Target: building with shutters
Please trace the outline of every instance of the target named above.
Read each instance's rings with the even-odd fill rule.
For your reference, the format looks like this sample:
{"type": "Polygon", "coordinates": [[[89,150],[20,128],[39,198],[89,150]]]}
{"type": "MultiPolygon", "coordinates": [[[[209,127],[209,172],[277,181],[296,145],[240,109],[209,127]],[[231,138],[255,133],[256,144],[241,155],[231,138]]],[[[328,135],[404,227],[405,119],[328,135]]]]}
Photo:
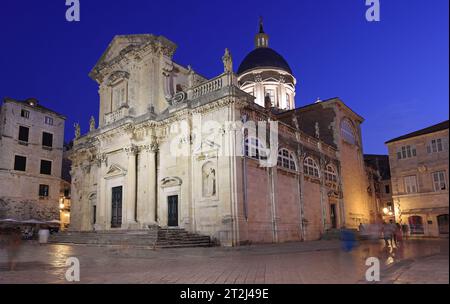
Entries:
{"type": "Polygon", "coordinates": [[[449,120],[399,137],[387,142],[389,157],[395,214],[396,220],[403,225],[408,225],[411,235],[420,236],[448,236],[449,188],[449,148],[448,144],[449,136],[449,120]]]}

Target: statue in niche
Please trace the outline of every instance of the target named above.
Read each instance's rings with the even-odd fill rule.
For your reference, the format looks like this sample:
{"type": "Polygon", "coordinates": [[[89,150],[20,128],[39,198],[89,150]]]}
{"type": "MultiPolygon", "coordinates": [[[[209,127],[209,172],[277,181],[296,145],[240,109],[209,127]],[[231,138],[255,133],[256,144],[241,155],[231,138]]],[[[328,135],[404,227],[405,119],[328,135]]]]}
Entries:
{"type": "Polygon", "coordinates": [[[208,163],[203,166],[202,179],[203,177],[203,196],[206,197],[211,197],[216,195],[216,171],[213,167],[211,163],[208,163]]]}
{"type": "Polygon", "coordinates": [[[95,130],[96,129],[96,125],[95,118],[92,116],[91,115],[90,122],[90,130],[91,132],[95,130]]]}
{"type": "Polygon", "coordinates": [[[317,121],[315,124],[315,136],[318,140],[320,137],[320,131],[319,124],[317,121]]]}
{"type": "Polygon", "coordinates": [[[226,47],[224,56],[222,58],[224,66],[224,73],[232,73],[233,71],[233,64],[232,57],[228,49],[226,47]]]}

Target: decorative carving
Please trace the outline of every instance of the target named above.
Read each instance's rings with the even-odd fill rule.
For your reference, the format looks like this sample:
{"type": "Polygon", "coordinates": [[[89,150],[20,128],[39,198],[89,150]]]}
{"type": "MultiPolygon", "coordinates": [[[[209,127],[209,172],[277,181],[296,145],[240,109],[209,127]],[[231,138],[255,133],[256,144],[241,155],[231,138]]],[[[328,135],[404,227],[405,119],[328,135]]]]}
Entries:
{"type": "Polygon", "coordinates": [[[125,153],[129,156],[131,156],[135,155],[138,151],[138,147],[134,145],[131,145],[131,146],[124,148],[125,153]]]}
{"type": "Polygon", "coordinates": [[[79,123],[75,123],[74,125],[75,133],[75,139],[79,139],[81,135],[81,131],[79,123]]]}
{"type": "Polygon", "coordinates": [[[96,157],[97,166],[100,167],[103,163],[106,164],[107,164],[107,157],[105,153],[100,153],[102,154],[98,154],[96,157]]]}
{"type": "Polygon", "coordinates": [[[93,132],[96,128],[96,122],[94,117],[92,116],[91,115],[90,122],[90,132],[93,132]]]}
{"type": "Polygon", "coordinates": [[[258,82],[256,83],[261,82],[263,81],[262,75],[260,74],[256,74],[254,75],[255,77],[255,82],[258,82]]]}
{"type": "Polygon", "coordinates": [[[318,140],[320,137],[320,129],[319,124],[317,121],[315,124],[315,136],[318,140]]]}
{"type": "Polygon", "coordinates": [[[223,55],[222,59],[224,66],[224,73],[232,73],[233,71],[233,63],[231,54],[228,49],[227,47],[225,50],[224,57],[223,55]]]}
{"type": "Polygon", "coordinates": [[[107,85],[110,86],[114,85],[117,81],[127,79],[129,79],[130,75],[128,72],[124,71],[116,71],[112,73],[111,73],[107,80],[107,85]]]}
{"type": "Polygon", "coordinates": [[[177,186],[181,186],[182,182],[182,180],[178,177],[167,177],[161,180],[161,187],[164,188],[177,186]]]}
{"type": "Polygon", "coordinates": [[[178,92],[178,93],[174,95],[174,96],[170,101],[169,99],[169,104],[171,105],[175,105],[184,102],[187,98],[187,94],[184,92],[178,92]]]}

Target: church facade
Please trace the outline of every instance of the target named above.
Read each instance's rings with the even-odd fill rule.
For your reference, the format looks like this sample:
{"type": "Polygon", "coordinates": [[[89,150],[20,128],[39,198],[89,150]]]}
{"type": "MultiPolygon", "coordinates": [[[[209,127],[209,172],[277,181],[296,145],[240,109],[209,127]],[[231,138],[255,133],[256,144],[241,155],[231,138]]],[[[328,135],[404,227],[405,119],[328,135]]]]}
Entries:
{"type": "Polygon", "coordinates": [[[242,61],[235,75],[231,54],[226,50],[223,58],[224,72],[213,79],[206,79],[189,67],[181,66],[172,60],[177,45],[162,36],[146,35],[116,36],[89,75],[99,84],[100,105],[98,129],[91,120],[90,132],[81,137],[78,125],[71,155],[72,165],[71,230],[80,231],[105,230],[139,230],[154,226],[183,228],[188,231],[210,236],[224,246],[235,246],[240,244],[316,240],[330,229],[345,227],[353,228],[376,219],[378,210],[371,202],[368,191],[369,184],[364,166],[361,132],[362,117],[355,113],[337,97],[295,109],[295,78],[288,64],[281,55],[269,47],[269,38],[261,26],[255,38],[255,49],[242,61]]]}

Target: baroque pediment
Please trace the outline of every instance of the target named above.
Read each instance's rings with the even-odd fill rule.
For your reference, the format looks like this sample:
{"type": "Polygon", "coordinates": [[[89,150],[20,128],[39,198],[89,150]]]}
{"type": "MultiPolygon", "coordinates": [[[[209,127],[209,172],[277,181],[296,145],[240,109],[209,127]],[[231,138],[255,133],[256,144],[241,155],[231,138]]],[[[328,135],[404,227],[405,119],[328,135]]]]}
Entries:
{"type": "Polygon", "coordinates": [[[120,61],[127,53],[144,48],[146,46],[151,45],[153,51],[159,53],[172,57],[173,54],[176,48],[175,44],[162,36],[157,36],[150,34],[139,34],[137,35],[119,35],[115,36],[90,73],[90,77],[96,80],[98,79],[101,70],[112,63],[120,61]]]}
{"type": "Polygon", "coordinates": [[[114,164],[109,167],[107,172],[104,178],[107,179],[108,179],[121,176],[125,176],[127,172],[125,169],[120,166],[116,164],[114,164]]]}

